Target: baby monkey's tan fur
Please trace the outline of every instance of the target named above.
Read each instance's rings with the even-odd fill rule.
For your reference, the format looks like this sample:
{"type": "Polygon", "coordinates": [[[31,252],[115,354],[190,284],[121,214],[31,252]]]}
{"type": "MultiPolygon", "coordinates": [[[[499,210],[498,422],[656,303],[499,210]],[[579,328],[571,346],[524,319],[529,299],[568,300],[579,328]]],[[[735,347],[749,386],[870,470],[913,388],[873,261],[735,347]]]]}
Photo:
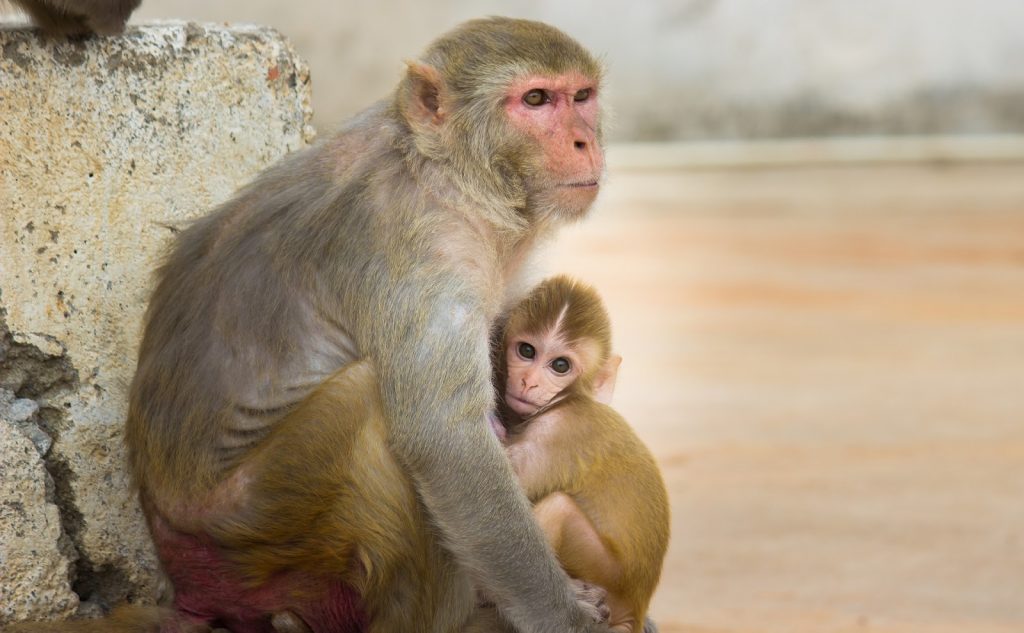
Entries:
{"type": "Polygon", "coordinates": [[[621,416],[595,398],[595,392],[606,391],[619,362],[611,356],[611,329],[607,313],[595,289],[561,275],[544,282],[509,314],[497,363],[499,384],[504,392],[508,358],[519,341],[536,341],[538,336],[584,353],[576,355],[589,364],[569,386],[532,416],[520,420],[512,410],[504,409],[508,430],[506,449],[514,469],[561,564],[571,576],[605,588],[613,629],[626,633],[640,630],[660,575],[669,537],[669,513],[666,489],[652,455],[621,416]]]}

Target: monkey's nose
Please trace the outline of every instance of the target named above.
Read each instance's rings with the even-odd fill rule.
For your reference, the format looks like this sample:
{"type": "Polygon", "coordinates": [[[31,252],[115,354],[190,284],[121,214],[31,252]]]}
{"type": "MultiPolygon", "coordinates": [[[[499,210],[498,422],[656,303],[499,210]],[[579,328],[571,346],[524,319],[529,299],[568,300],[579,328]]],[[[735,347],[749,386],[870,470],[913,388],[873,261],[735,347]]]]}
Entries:
{"type": "Polygon", "coordinates": [[[585,150],[587,147],[587,141],[577,140],[575,141],[574,142],[574,146],[576,150],[585,150]]]}

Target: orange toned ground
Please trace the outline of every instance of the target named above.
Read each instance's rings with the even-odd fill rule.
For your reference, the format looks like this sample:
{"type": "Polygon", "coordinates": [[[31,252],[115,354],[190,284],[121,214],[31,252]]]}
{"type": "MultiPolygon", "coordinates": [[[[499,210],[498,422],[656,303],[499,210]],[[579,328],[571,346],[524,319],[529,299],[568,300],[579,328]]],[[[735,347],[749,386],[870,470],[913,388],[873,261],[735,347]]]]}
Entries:
{"type": "Polygon", "coordinates": [[[577,274],[597,285],[609,305],[623,362],[615,406],[633,423],[660,461],[670,491],[674,535],[653,612],[664,633],[793,633],[812,632],[985,633],[1024,632],[1024,164],[721,170],[614,170],[593,218],[563,235],[553,268],[577,274]]]}

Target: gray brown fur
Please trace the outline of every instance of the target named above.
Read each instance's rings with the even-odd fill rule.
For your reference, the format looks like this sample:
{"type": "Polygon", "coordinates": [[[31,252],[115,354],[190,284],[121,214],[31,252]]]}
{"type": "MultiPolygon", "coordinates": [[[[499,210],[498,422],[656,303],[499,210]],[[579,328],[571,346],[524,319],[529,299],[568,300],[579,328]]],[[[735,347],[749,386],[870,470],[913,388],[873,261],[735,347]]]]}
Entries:
{"type": "Polygon", "coordinates": [[[393,96],[358,116],[333,137],[272,167],[223,206],[182,232],[157,277],[131,392],[126,434],[132,468],[146,510],[180,531],[214,536],[245,577],[255,582],[281,571],[340,574],[359,588],[371,612],[373,632],[458,631],[476,606],[472,582],[486,589],[506,618],[524,631],[604,631],[587,617],[546,545],[485,416],[493,406],[488,341],[494,321],[510,300],[506,293],[537,242],[570,217],[551,202],[555,179],[537,163],[538,148],[501,121],[502,89],[522,73],[574,70],[599,81],[600,68],[581,46],[546,24],[492,18],[465,24],[434,43],[393,96]],[[431,124],[444,110],[444,125],[431,124]]]}
{"type": "Polygon", "coordinates": [[[95,33],[102,35],[114,35],[122,32],[130,15],[140,4],[142,0],[10,0],[10,2],[27,13],[34,23],[47,33],[53,35],[86,35],[95,33]]]}

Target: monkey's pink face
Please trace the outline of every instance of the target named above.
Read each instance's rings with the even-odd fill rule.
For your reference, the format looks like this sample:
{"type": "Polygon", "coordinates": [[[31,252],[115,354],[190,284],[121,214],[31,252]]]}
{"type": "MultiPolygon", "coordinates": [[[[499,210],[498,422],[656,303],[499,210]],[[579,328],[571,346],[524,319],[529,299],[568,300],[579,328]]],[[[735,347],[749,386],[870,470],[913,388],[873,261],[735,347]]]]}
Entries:
{"type": "Polygon", "coordinates": [[[599,132],[600,111],[596,84],[592,79],[574,73],[565,75],[526,77],[513,82],[506,99],[506,109],[511,122],[519,130],[534,139],[543,153],[542,164],[556,205],[570,212],[582,212],[592,203],[597,193],[604,168],[604,159],[599,132]]]}
{"type": "Polygon", "coordinates": [[[553,398],[579,378],[588,363],[597,362],[591,357],[596,355],[596,350],[591,350],[592,345],[581,343],[570,345],[557,336],[555,331],[540,335],[522,335],[511,337],[507,343],[506,354],[508,374],[504,396],[506,404],[519,415],[528,416],[550,402],[553,398]]]}

